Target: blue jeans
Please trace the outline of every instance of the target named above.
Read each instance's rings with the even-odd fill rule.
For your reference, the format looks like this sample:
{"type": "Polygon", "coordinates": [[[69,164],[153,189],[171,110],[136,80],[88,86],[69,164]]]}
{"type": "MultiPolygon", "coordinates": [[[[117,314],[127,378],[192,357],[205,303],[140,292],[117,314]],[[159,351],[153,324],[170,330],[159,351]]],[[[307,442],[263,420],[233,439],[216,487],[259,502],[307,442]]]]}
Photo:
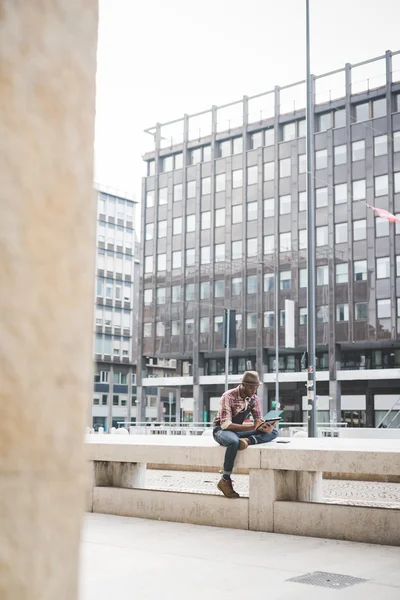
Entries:
{"type": "Polygon", "coordinates": [[[224,461],[223,472],[224,475],[231,475],[233,469],[234,463],[239,446],[239,438],[251,438],[253,444],[260,444],[269,442],[274,440],[279,434],[278,430],[275,427],[271,433],[263,433],[256,430],[248,431],[236,432],[229,430],[225,430],[221,429],[213,432],[213,436],[216,442],[220,445],[226,447],[225,457],[224,461]]]}

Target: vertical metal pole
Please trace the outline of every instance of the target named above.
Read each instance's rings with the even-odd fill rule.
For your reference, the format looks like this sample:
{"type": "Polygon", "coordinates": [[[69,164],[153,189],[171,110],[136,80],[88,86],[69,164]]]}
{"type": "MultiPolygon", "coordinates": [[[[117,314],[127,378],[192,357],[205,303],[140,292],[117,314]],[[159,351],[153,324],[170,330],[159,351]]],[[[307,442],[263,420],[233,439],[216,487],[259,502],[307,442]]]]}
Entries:
{"type": "Polygon", "coordinates": [[[230,309],[225,309],[226,311],[226,335],[225,358],[225,391],[229,390],[228,389],[228,385],[229,365],[229,347],[230,339],[229,341],[230,333],[230,309]]]}
{"type": "Polygon", "coordinates": [[[278,251],[276,255],[275,268],[275,275],[274,279],[275,293],[275,373],[276,377],[275,394],[275,408],[278,409],[280,408],[279,397],[279,324],[279,277],[278,266],[279,256],[278,251]]]}
{"type": "Polygon", "coordinates": [[[306,64],[307,96],[306,116],[307,130],[306,148],[307,168],[307,258],[308,275],[307,298],[307,341],[308,363],[307,393],[308,405],[308,437],[316,437],[317,433],[316,426],[316,389],[315,370],[316,348],[316,330],[315,326],[316,318],[315,268],[315,210],[314,187],[314,158],[313,153],[314,141],[313,137],[314,133],[313,92],[310,64],[310,15],[309,0],[306,0],[306,64]]]}

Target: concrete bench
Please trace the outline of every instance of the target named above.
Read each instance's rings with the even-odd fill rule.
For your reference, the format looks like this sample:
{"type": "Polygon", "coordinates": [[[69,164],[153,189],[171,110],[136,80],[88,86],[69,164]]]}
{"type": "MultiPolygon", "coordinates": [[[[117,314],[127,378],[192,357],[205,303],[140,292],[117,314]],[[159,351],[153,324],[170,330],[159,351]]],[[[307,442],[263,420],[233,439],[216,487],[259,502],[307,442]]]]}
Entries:
{"type": "Polygon", "coordinates": [[[249,469],[249,497],[231,501],[221,496],[152,490],[145,490],[146,463],[212,468],[222,466],[224,450],[208,437],[184,437],[104,436],[89,435],[86,440],[86,455],[92,466],[92,489],[87,507],[94,512],[270,532],[395,545],[400,545],[400,510],[329,504],[322,500],[322,472],[337,472],[358,475],[400,476],[400,448],[396,440],[358,440],[334,438],[320,439],[292,439],[287,445],[275,442],[264,445],[250,447],[244,452],[238,453],[235,467],[249,469]]]}

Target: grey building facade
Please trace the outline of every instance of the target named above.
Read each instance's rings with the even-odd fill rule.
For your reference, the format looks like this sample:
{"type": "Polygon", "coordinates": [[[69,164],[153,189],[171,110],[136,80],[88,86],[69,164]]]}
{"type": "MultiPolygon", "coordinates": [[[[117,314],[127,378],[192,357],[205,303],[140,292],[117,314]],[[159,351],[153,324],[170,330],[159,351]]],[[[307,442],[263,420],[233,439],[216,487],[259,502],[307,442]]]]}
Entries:
{"type": "MultiPolygon", "coordinates": [[[[146,154],[147,174],[143,181],[141,269],[139,305],[138,382],[138,418],[145,420],[147,388],[170,386],[173,390],[174,415],[197,421],[211,421],[224,386],[225,363],[222,342],[222,317],[224,307],[236,310],[237,343],[230,356],[230,384],[234,384],[246,368],[257,369],[264,383],[261,392],[265,410],[275,395],[275,317],[280,323],[280,399],[287,421],[298,422],[306,418],[306,373],[300,360],[307,343],[306,137],[303,82],[298,83],[207,111],[146,130],[154,137],[154,149],[146,154]],[[176,374],[168,379],[147,376],[146,366],[150,357],[176,360],[176,374]],[[295,301],[295,348],[285,348],[285,298],[295,301]],[[279,306],[275,306],[274,285],[279,285],[279,306]],[[293,91],[296,100],[288,104],[286,97],[293,91]],[[225,122],[224,111],[231,115],[225,122]],[[173,128],[172,139],[166,133],[173,128]]],[[[400,395],[400,227],[378,217],[366,204],[400,214],[400,70],[399,53],[387,52],[384,56],[314,78],[317,322],[317,388],[319,421],[342,420],[353,426],[375,426],[400,395]],[[375,75],[360,82],[357,74],[370,66],[375,75]]]]}

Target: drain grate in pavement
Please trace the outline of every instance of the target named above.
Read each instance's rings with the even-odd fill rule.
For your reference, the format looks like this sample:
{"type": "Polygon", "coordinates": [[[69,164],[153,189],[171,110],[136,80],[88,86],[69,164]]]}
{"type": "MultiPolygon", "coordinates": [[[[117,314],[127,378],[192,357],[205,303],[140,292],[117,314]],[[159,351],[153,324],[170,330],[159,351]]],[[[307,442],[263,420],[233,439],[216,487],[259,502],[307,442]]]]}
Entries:
{"type": "Polygon", "coordinates": [[[318,572],[309,573],[304,575],[289,579],[286,581],[296,582],[310,585],[338,589],[342,589],[348,587],[367,581],[366,579],[358,578],[352,576],[316,571],[318,572]]]}

